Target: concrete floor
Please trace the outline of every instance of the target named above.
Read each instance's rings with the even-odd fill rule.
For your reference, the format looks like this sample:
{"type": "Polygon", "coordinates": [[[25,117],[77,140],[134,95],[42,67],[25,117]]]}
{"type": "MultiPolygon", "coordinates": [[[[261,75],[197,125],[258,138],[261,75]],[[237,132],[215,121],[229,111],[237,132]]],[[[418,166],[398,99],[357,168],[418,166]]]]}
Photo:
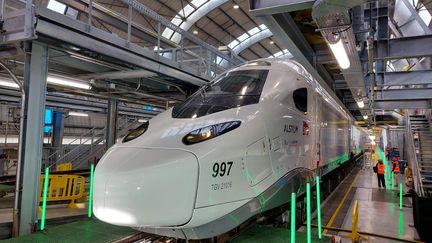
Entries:
{"type": "MultiPolygon", "coordinates": [[[[403,209],[399,210],[399,188],[395,186],[392,191],[390,182],[386,181],[387,189],[378,189],[377,176],[373,173],[372,168],[365,168],[359,171],[359,175],[353,186],[332,227],[337,227],[351,229],[352,221],[352,212],[356,199],[358,202],[359,218],[358,225],[359,231],[373,233],[395,237],[403,239],[419,239],[418,235],[413,225],[413,216],[411,202],[411,198],[403,197],[403,209]]],[[[333,194],[321,208],[329,210],[323,210],[323,225],[326,225],[334,210],[340,202],[343,196],[353,181],[356,173],[355,170],[341,185],[337,193],[333,194]]],[[[366,236],[368,240],[364,242],[400,242],[381,238],[366,236]]],[[[404,175],[400,175],[400,183],[404,183],[404,175]]],[[[343,238],[342,242],[351,242],[350,239],[343,238]]],[[[348,233],[338,233],[338,235],[345,235],[348,233]]],[[[329,234],[337,232],[328,232],[329,234]]],[[[402,191],[406,191],[405,187],[402,191]]]]}

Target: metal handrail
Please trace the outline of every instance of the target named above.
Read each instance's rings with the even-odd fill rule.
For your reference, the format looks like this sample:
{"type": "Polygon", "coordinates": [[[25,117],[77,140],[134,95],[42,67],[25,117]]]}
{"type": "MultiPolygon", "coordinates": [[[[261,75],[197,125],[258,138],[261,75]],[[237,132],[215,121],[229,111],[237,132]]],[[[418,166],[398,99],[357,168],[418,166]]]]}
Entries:
{"type": "Polygon", "coordinates": [[[407,141],[409,145],[407,150],[409,157],[409,161],[411,161],[412,169],[414,175],[413,176],[415,190],[421,198],[424,194],[424,191],[423,186],[421,180],[421,174],[420,169],[418,165],[418,163],[414,141],[409,115],[407,115],[406,123],[407,131],[406,129],[407,135],[407,141]]]}
{"type": "MultiPolygon", "coordinates": [[[[97,128],[92,128],[89,132],[75,139],[67,145],[64,147],[70,146],[79,139],[81,143],[68,152],[62,155],[52,163],[49,163],[49,166],[53,166],[59,163],[64,160],[68,156],[80,150],[85,149],[85,151],[81,153],[80,152],[78,156],[70,160],[75,160],[84,154],[90,151],[91,154],[93,147],[94,146],[99,145],[101,141],[103,141],[104,137],[103,134],[105,133],[106,129],[105,127],[100,133],[94,134],[93,131],[97,128]],[[93,138],[98,136],[100,137],[91,143],[92,144],[86,144],[89,140],[93,140],[93,138]],[[82,137],[87,138],[83,141],[82,142],[82,137]],[[90,145],[90,149],[86,146],[90,145]],[[91,135],[91,137],[88,136],[91,135]]],[[[122,129],[127,126],[128,126],[128,118],[129,117],[125,116],[124,117],[120,117],[119,122],[118,128],[122,129]],[[123,118],[123,123],[122,121],[123,118]]],[[[51,157],[58,153],[54,153],[47,158],[49,162],[51,158],[53,158],[51,157]]],[[[99,152],[100,150],[98,149],[94,152],[99,152]]],[[[62,151],[64,150],[62,149],[57,151],[57,152],[62,151]]],[[[133,124],[135,123],[130,123],[133,124]]]]}

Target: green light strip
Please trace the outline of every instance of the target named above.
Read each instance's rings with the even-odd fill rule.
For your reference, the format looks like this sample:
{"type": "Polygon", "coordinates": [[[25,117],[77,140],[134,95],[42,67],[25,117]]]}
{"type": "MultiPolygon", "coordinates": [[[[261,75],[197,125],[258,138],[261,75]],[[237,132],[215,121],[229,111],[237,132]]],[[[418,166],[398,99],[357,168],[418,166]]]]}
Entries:
{"type": "Polygon", "coordinates": [[[292,193],[291,196],[291,231],[291,241],[289,241],[293,243],[295,242],[296,230],[296,197],[296,193],[292,193]]]}
{"type": "Polygon", "coordinates": [[[318,226],[318,236],[320,240],[322,238],[322,234],[321,217],[320,198],[320,179],[318,175],[316,178],[316,184],[317,202],[317,208],[318,226]]]}
{"type": "Polygon", "coordinates": [[[94,164],[91,164],[90,173],[90,184],[89,193],[88,210],[88,217],[91,218],[92,216],[92,205],[93,193],[93,189],[94,171],[94,164]]]}
{"type": "Polygon", "coordinates": [[[402,209],[402,200],[403,192],[402,183],[399,184],[400,192],[400,198],[399,202],[400,200],[399,204],[401,211],[402,209]]]}
{"type": "Polygon", "coordinates": [[[306,200],[307,208],[307,243],[311,243],[311,207],[310,190],[310,183],[307,183],[306,188],[306,194],[307,202],[306,200]]]}
{"type": "Polygon", "coordinates": [[[392,170],[391,174],[391,178],[392,190],[394,189],[394,173],[392,170]]]}
{"type": "Polygon", "coordinates": [[[47,167],[46,169],[45,167],[44,183],[42,207],[41,224],[40,229],[43,230],[44,230],[45,227],[46,213],[47,198],[49,181],[49,167],[47,167]]]}

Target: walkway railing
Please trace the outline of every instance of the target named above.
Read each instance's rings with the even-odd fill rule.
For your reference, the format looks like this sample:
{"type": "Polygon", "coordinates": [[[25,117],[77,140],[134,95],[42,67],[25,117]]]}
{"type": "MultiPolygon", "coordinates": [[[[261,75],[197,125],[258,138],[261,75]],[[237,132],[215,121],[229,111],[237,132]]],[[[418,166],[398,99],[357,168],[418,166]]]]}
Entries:
{"type": "Polygon", "coordinates": [[[422,197],[424,196],[424,191],[423,186],[421,180],[421,174],[418,162],[415,144],[414,140],[413,133],[409,116],[406,116],[406,132],[405,137],[406,135],[407,156],[407,160],[410,164],[412,168],[414,185],[414,188],[418,195],[422,197]]]}

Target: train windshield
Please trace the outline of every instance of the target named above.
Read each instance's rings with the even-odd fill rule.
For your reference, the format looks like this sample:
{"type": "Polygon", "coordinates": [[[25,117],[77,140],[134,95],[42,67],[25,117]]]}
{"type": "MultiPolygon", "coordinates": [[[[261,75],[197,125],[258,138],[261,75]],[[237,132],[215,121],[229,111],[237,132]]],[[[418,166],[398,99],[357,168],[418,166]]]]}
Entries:
{"type": "Polygon", "coordinates": [[[258,103],[266,79],[268,74],[268,70],[243,70],[237,71],[229,72],[201,88],[183,103],[174,107],[172,114],[173,118],[195,118],[218,112],[237,107],[258,103]]]}

